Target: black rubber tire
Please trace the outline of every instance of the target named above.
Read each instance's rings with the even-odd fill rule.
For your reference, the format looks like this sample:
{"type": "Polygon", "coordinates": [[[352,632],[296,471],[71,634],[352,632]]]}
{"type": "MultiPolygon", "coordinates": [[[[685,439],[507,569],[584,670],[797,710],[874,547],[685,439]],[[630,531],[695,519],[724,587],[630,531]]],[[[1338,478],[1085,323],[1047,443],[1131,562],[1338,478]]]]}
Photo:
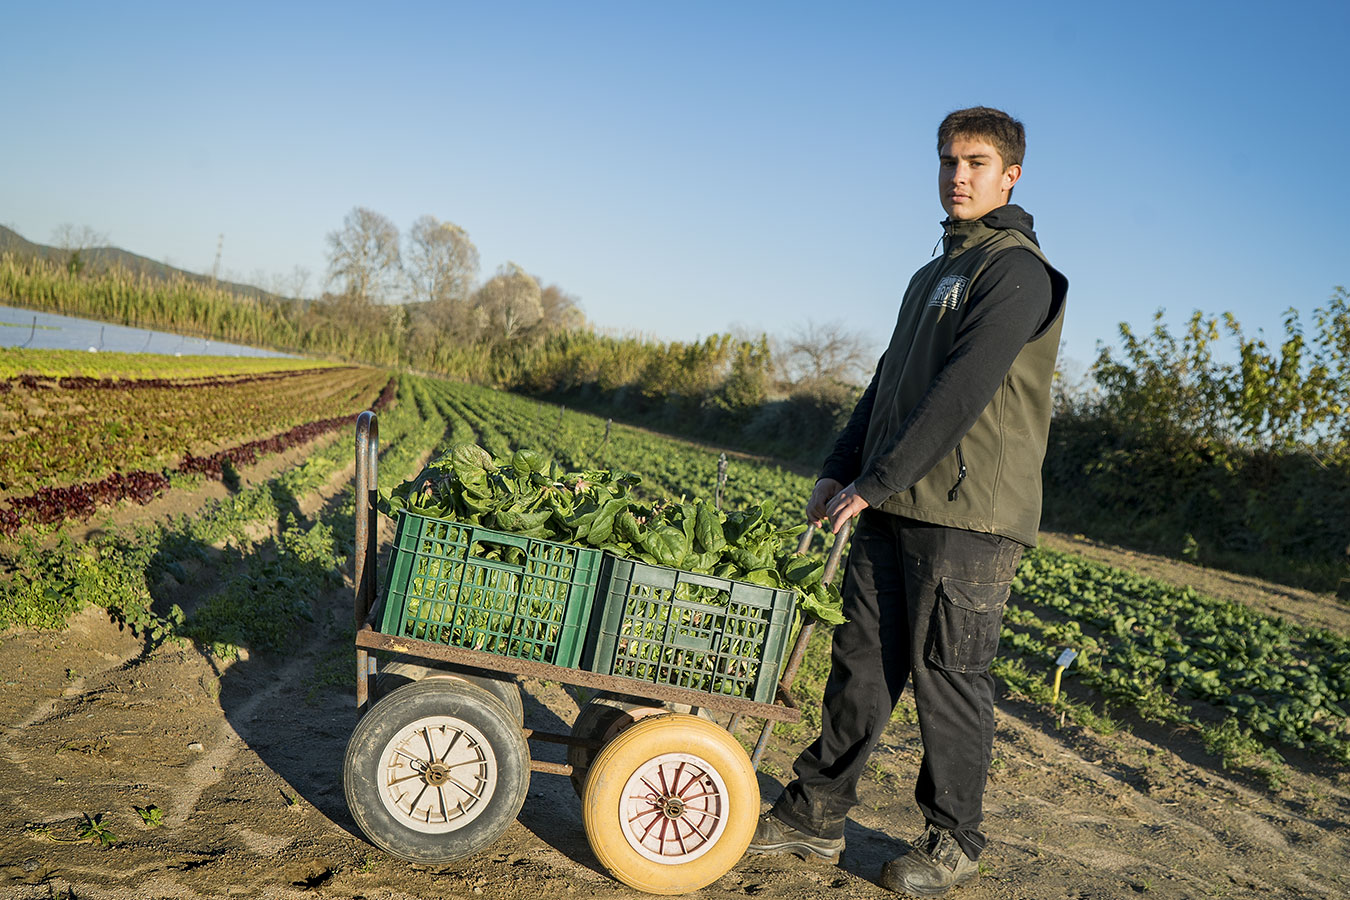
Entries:
{"type": "Polygon", "coordinates": [[[496,677],[434,665],[426,661],[395,657],[389,661],[380,663],[374,689],[376,699],[385,696],[394,690],[407,684],[431,678],[453,678],[479,686],[498,699],[514,717],[518,725],[524,725],[524,710],[519,686],[512,676],[506,675],[496,677]]]}
{"type": "Polygon", "coordinates": [[[400,686],[373,706],[358,722],[346,750],[343,773],[344,791],[352,818],[374,845],[404,860],[425,864],[448,863],[474,855],[495,841],[516,820],[529,786],[530,760],[526,738],[508,710],[492,695],[469,682],[448,678],[433,678],[400,686]]]}

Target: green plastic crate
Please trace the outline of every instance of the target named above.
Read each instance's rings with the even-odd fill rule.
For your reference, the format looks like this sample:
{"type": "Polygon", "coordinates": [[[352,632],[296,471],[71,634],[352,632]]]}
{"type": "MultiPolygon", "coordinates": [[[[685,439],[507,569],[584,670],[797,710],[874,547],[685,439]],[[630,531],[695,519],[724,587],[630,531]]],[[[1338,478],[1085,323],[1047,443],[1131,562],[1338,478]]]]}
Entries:
{"type": "Polygon", "coordinates": [[[382,633],[574,668],[579,662],[599,576],[603,552],[420,515],[400,510],[383,598],[382,633]]]}
{"type": "Polygon", "coordinates": [[[588,640],[584,666],[593,672],[773,703],[784,649],[791,628],[795,599],[794,592],[698,574],[606,555],[601,577],[600,602],[592,637],[588,640]]]}

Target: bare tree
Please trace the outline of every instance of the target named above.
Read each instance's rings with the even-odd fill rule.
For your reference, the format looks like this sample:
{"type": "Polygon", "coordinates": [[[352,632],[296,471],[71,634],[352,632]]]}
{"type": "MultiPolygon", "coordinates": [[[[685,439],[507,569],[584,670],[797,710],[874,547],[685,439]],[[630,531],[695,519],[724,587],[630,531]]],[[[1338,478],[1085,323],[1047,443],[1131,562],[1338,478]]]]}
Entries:
{"type": "Polygon", "coordinates": [[[278,291],[280,295],[296,299],[303,299],[306,295],[308,284],[312,274],[310,268],[300,265],[294,265],[289,276],[280,276],[284,279],[282,288],[278,291]]]}
{"type": "Polygon", "coordinates": [[[70,272],[77,275],[84,268],[87,252],[97,247],[106,246],[109,242],[108,234],[98,232],[86,225],[78,226],[68,223],[64,223],[54,228],[52,240],[53,245],[65,253],[65,264],[70,272]]]}
{"type": "Polygon", "coordinates": [[[863,382],[870,376],[875,360],[869,340],[860,333],[846,331],[840,322],[819,323],[810,320],[787,339],[784,357],[785,377],[790,383],[828,381],[855,384],[863,382]]]}
{"type": "Polygon", "coordinates": [[[294,265],[289,273],[274,273],[268,277],[266,290],[275,296],[296,299],[303,299],[312,273],[308,268],[300,265],[294,265]]]}
{"type": "Polygon", "coordinates": [[[498,270],[497,274],[479,289],[474,296],[473,305],[486,314],[487,322],[498,341],[509,341],[518,337],[525,331],[541,321],[543,314],[543,309],[540,286],[535,279],[514,263],[509,262],[498,270]]]}
{"type": "Polygon", "coordinates": [[[568,294],[556,285],[551,284],[541,289],[542,326],[549,331],[569,331],[585,327],[585,318],[575,297],[568,294]]]}
{"type": "Polygon", "coordinates": [[[440,221],[428,214],[416,220],[407,236],[404,268],[412,300],[433,303],[453,303],[467,298],[478,275],[479,253],[466,232],[454,223],[440,221]]]}
{"type": "Polygon", "coordinates": [[[339,283],[345,295],[354,302],[377,304],[391,299],[400,273],[399,234],[397,227],[383,215],[363,207],[355,207],[345,216],[343,228],[328,234],[329,256],[328,284],[339,283]]]}

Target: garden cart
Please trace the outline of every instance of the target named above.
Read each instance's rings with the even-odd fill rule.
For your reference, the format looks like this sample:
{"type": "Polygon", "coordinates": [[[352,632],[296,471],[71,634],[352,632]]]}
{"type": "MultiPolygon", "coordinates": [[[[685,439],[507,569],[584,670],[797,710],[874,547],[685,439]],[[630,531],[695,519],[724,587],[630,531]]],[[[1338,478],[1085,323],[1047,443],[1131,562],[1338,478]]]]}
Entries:
{"type": "MultiPolygon", "coordinates": [[[[801,718],[787,691],[811,632],[807,624],[780,670],[794,615],[792,592],[649,565],[587,549],[400,511],[396,535],[378,596],[376,579],[378,422],[368,411],[358,419],[356,442],[356,533],[354,561],[358,720],[344,760],[344,791],[353,818],[372,843],[409,862],[441,864],[465,858],[487,847],[509,827],[524,802],[531,772],[569,776],[581,799],[585,835],[598,860],[618,879],[647,893],[674,894],[697,890],[722,876],[742,857],[752,837],[761,806],[755,771],[774,724],[801,718]],[[521,677],[572,686],[581,706],[568,735],[525,728],[518,684],[521,677]],[[745,716],[765,721],[757,747],[749,756],[731,733],[745,716]],[[530,741],[566,745],[567,764],[532,759],[530,741]]],[[[837,565],[841,538],[832,549],[829,572],[837,565]]]]}

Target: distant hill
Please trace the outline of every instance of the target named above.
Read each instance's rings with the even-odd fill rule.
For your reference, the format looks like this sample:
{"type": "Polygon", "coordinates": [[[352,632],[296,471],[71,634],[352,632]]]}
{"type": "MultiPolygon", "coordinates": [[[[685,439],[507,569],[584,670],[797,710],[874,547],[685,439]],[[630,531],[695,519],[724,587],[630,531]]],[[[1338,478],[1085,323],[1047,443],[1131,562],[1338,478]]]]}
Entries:
{"type": "MultiPolygon", "coordinates": [[[[226,281],[215,281],[211,277],[176,268],[121,249],[110,247],[84,249],[81,254],[86,272],[94,273],[104,272],[119,267],[129,272],[153,279],[169,281],[179,278],[202,284],[214,284],[224,290],[250,298],[280,300],[284,299],[254,286],[226,281]]],[[[42,258],[64,264],[69,252],[58,248],[31,242],[9,228],[0,225],[0,254],[10,253],[21,259],[42,258]]]]}

